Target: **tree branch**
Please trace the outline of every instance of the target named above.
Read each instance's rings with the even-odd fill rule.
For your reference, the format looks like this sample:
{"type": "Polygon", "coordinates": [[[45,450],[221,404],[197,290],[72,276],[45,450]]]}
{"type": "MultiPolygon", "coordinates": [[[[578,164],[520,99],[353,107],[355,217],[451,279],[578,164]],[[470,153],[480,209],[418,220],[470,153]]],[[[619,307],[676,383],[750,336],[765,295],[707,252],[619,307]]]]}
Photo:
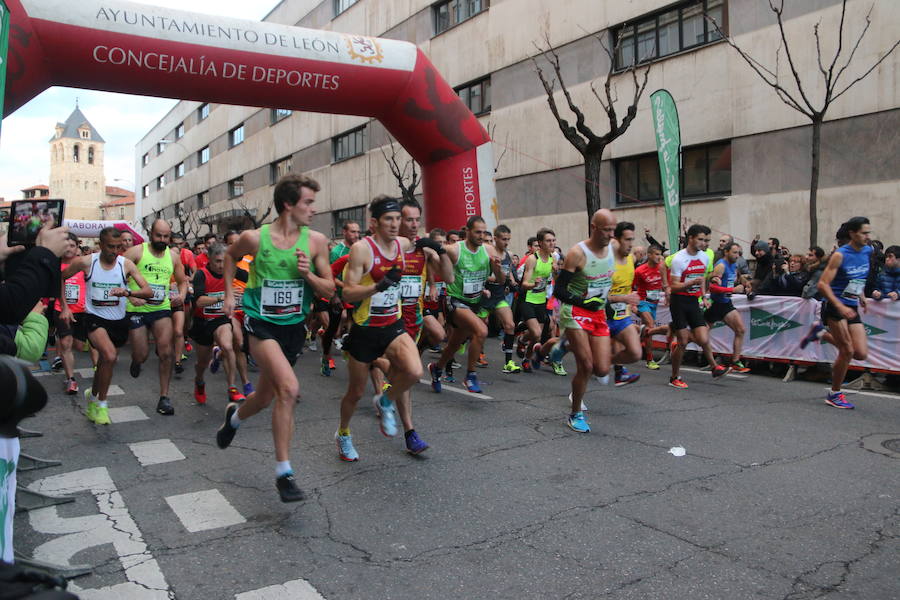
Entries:
{"type": "Polygon", "coordinates": [[[851,82],[842,90],[831,98],[832,102],[841,96],[857,83],[866,77],[886,59],[900,44],[900,39],[898,39],[884,55],[880,58],[864,73],[851,82]]]}
{"type": "Polygon", "coordinates": [[[787,40],[784,27],[783,16],[784,0],[781,0],[780,8],[775,6],[775,0],[769,0],[770,7],[775,14],[782,42],[789,65],[800,95],[810,112],[815,115],[820,112],[813,107],[804,90],[802,82],[793,60],[787,40]]]}
{"type": "MultiPolygon", "coordinates": [[[[538,76],[544,89],[551,112],[556,120],[561,131],[566,139],[583,155],[586,151],[587,147],[587,143],[560,113],[554,97],[554,86],[552,81],[548,81],[536,58],[533,56],[530,58],[535,67],[538,76]]],[[[540,54],[544,55],[544,52],[536,43],[535,46],[540,54]]]]}

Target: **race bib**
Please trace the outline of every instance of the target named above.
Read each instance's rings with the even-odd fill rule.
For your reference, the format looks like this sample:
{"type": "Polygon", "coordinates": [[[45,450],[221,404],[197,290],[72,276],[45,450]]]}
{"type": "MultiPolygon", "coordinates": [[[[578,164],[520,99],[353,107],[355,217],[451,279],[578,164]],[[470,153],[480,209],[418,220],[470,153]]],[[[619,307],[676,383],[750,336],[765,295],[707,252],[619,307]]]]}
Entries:
{"type": "Polygon", "coordinates": [[[543,292],[547,287],[548,280],[545,278],[536,278],[534,282],[534,286],[532,289],[533,292],[538,293],[543,292]]]}
{"type": "Polygon", "coordinates": [[[151,289],[153,293],[152,297],[147,300],[147,305],[160,305],[165,301],[168,290],[167,286],[162,284],[149,284],[151,289]]]}
{"type": "Polygon", "coordinates": [[[627,303],[621,302],[615,302],[610,304],[610,306],[614,312],[613,317],[616,320],[620,320],[626,317],[628,313],[628,307],[627,303]]]}
{"type": "Polygon", "coordinates": [[[264,279],[261,292],[260,314],[264,316],[283,316],[302,312],[304,289],[302,280],[278,280],[264,279]]]}
{"type": "Polygon", "coordinates": [[[487,276],[487,272],[483,271],[472,273],[463,273],[463,295],[467,298],[476,298],[481,295],[487,276]]]}
{"type": "Polygon", "coordinates": [[[401,278],[400,284],[401,296],[404,304],[415,304],[422,295],[422,283],[421,276],[415,275],[406,275],[401,278]]]}
{"type": "Polygon", "coordinates": [[[445,295],[446,283],[442,281],[441,282],[427,283],[426,286],[426,296],[430,296],[432,287],[435,289],[438,297],[445,295]]]}
{"type": "Polygon", "coordinates": [[[842,294],[842,297],[850,299],[857,299],[863,295],[865,286],[865,279],[851,279],[846,286],[842,294]]]}
{"type": "Polygon", "coordinates": [[[398,314],[398,307],[401,296],[401,286],[394,285],[373,295],[370,300],[370,307],[369,311],[371,315],[386,317],[398,314]]]}
{"type": "Polygon", "coordinates": [[[686,283],[689,284],[686,291],[692,293],[699,291],[701,287],[704,275],[702,272],[697,274],[691,274],[687,275],[686,283]]]}
{"type": "Polygon", "coordinates": [[[658,302],[660,299],[662,290],[657,289],[655,290],[647,290],[646,295],[646,300],[650,302],[658,302]]]}
{"type": "Polygon", "coordinates": [[[597,297],[605,301],[612,286],[612,282],[611,279],[604,278],[591,281],[589,280],[585,297],[587,299],[597,297]]]}
{"type": "Polygon", "coordinates": [[[65,302],[68,304],[76,304],[80,299],[80,287],[78,284],[66,283],[65,286],[65,302]]]}
{"type": "Polygon", "coordinates": [[[224,315],[223,304],[224,292],[207,293],[208,296],[219,299],[216,303],[203,308],[203,312],[204,316],[210,316],[212,317],[224,315]]]}
{"type": "Polygon", "coordinates": [[[91,282],[90,289],[90,299],[92,306],[99,307],[103,307],[118,306],[120,302],[120,298],[116,296],[112,296],[110,292],[114,289],[120,287],[114,283],[91,282]]]}

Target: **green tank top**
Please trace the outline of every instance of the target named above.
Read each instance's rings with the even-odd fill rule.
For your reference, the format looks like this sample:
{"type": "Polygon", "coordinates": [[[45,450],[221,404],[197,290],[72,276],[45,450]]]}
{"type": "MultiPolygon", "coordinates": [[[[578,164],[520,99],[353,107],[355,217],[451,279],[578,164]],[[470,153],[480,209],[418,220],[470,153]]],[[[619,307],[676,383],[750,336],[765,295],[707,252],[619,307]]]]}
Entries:
{"type": "Polygon", "coordinates": [[[541,259],[539,254],[535,254],[536,262],[532,277],[531,282],[535,282],[535,286],[526,292],[526,302],[534,304],[544,304],[547,300],[547,286],[550,281],[552,273],[553,257],[552,253],[545,261],[541,259]]]}
{"type": "MultiPolygon", "coordinates": [[[[253,318],[281,325],[291,325],[303,322],[310,311],[314,298],[313,290],[306,280],[302,278],[297,268],[296,250],[301,250],[312,259],[309,247],[309,228],[305,226],[300,229],[300,234],[294,246],[288,249],[280,249],[273,244],[270,234],[270,224],[261,226],[259,248],[250,267],[248,280],[243,297],[243,309],[245,314],[253,318]]],[[[314,263],[310,264],[310,272],[315,273],[314,263]]]]}
{"type": "Polygon", "coordinates": [[[472,305],[480,302],[485,283],[490,273],[490,258],[484,246],[479,246],[478,250],[473,253],[467,247],[465,243],[459,243],[459,256],[454,266],[454,282],[447,287],[447,293],[452,297],[472,305]]]}
{"type": "MultiPolygon", "coordinates": [[[[129,302],[127,306],[127,313],[147,313],[171,309],[169,294],[169,287],[174,271],[174,266],[170,250],[167,248],[162,257],[155,257],[150,250],[149,243],[145,242],[142,246],[142,255],[137,265],[138,270],[150,286],[153,293],[152,297],[148,299],[146,303],[140,306],[134,306],[129,302]]],[[[129,277],[128,288],[136,291],[141,288],[129,277]]]]}

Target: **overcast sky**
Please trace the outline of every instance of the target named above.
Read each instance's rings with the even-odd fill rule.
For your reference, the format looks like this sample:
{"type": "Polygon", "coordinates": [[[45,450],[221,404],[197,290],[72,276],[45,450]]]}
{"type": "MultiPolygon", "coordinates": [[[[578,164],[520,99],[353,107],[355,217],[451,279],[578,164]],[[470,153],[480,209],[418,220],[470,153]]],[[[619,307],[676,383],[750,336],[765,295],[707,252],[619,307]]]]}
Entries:
{"type": "MultiPolygon", "coordinates": [[[[0,135],[0,196],[8,200],[22,198],[21,189],[40,184],[49,184],[50,141],[57,122],[64,122],[75,108],[76,99],[81,110],[105,141],[105,168],[106,184],[134,190],[135,163],[134,146],[151,127],[169,111],[176,102],[172,100],[59,87],[52,87],[33,99],[14,113],[4,118],[0,135]]],[[[277,4],[279,0],[191,0],[190,4],[182,0],[143,0],[142,3],[190,10],[195,12],[255,20],[260,20],[277,4]]]]}

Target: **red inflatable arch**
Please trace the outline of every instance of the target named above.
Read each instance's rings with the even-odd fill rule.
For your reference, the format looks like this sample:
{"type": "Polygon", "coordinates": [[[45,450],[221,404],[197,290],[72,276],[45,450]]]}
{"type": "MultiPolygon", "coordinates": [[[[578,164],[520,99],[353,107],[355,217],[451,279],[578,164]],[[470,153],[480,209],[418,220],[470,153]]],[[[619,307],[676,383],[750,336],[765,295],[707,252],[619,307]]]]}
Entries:
{"type": "Polygon", "coordinates": [[[9,114],[50,86],[57,85],[199,101],[374,117],[379,120],[422,167],[427,227],[458,228],[470,215],[481,214],[493,226],[495,199],[492,150],[488,134],[423,53],[412,43],[198,14],[115,0],[7,0],[11,15],[11,24],[4,114],[9,114]]]}

